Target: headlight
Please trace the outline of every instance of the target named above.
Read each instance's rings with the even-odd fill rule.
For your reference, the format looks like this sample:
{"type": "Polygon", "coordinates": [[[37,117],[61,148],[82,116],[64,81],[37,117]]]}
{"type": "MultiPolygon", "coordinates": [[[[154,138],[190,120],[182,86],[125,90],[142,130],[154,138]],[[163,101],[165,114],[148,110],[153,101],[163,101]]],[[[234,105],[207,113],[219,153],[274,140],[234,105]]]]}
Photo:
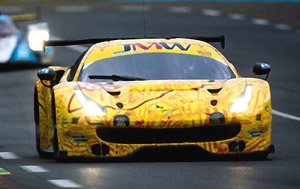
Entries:
{"type": "Polygon", "coordinates": [[[252,96],[252,92],[253,86],[251,85],[247,85],[244,92],[238,97],[235,100],[230,106],[230,112],[242,112],[246,111],[250,102],[252,96]]]}
{"type": "Polygon", "coordinates": [[[32,24],[28,26],[28,37],[29,47],[34,51],[43,51],[43,42],[49,40],[50,37],[49,32],[48,24],[46,23],[38,23],[36,24],[32,24]]]}
{"type": "Polygon", "coordinates": [[[77,97],[79,101],[82,105],[86,114],[90,116],[105,116],[106,114],[106,108],[97,103],[90,99],[79,90],[75,90],[76,97],[77,97]]]}
{"type": "Polygon", "coordinates": [[[43,42],[49,40],[49,32],[46,30],[31,30],[28,35],[29,47],[34,51],[42,51],[43,49],[43,42]]]}

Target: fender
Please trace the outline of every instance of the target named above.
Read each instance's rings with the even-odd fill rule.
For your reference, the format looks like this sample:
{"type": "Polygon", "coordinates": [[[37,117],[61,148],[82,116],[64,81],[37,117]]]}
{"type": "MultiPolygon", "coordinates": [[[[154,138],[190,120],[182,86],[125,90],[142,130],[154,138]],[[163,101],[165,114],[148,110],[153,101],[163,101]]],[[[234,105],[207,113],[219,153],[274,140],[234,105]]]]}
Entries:
{"type": "MultiPolygon", "coordinates": [[[[42,149],[46,149],[52,146],[53,142],[53,133],[54,129],[53,126],[55,125],[53,117],[55,113],[54,109],[55,103],[51,103],[53,102],[53,98],[52,89],[44,86],[40,80],[36,82],[37,96],[37,100],[36,102],[38,106],[38,112],[39,120],[38,118],[39,123],[37,123],[40,129],[40,148],[42,149]]],[[[57,77],[55,83],[58,83],[61,78],[65,72],[67,68],[63,67],[56,67],[52,66],[54,67],[49,67],[53,69],[57,72],[57,77]]],[[[42,82],[46,85],[50,85],[50,81],[44,81],[42,82]]]]}
{"type": "MultiPolygon", "coordinates": [[[[40,131],[40,148],[42,149],[46,149],[52,146],[53,142],[53,130],[52,109],[52,104],[50,103],[52,99],[51,89],[44,86],[41,82],[42,81],[37,81],[36,83],[37,95],[37,100],[36,102],[38,106],[38,114],[39,118],[38,120],[38,124],[40,131]]],[[[46,85],[50,85],[50,82],[46,81],[43,81],[46,85]]]]}

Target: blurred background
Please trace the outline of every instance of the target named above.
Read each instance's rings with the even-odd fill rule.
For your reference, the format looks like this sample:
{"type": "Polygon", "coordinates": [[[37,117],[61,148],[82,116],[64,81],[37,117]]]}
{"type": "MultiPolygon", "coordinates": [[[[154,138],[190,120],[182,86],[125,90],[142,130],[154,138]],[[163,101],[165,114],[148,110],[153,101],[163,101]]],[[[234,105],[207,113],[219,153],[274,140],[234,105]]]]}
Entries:
{"type": "MultiPolygon", "coordinates": [[[[35,13],[39,15],[37,19],[15,23],[26,41],[29,35],[28,25],[40,23],[47,23],[47,29],[50,39],[74,39],[104,37],[180,37],[226,35],[226,48],[222,50],[218,44],[214,45],[234,64],[243,77],[253,77],[252,66],[257,62],[264,62],[270,64],[272,69],[269,79],[272,93],[273,113],[273,139],[276,149],[276,153],[271,155],[270,160],[259,162],[212,162],[208,161],[200,162],[187,160],[169,159],[157,162],[79,163],[58,164],[52,160],[46,160],[39,158],[35,150],[33,111],[33,90],[34,84],[37,80],[36,73],[39,67],[50,65],[71,66],[86,46],[58,47],[51,49],[51,60],[42,64],[26,64],[16,68],[10,63],[4,62],[0,63],[0,171],[8,174],[0,177],[0,188],[62,188],[67,187],[74,188],[78,187],[87,188],[172,188],[229,188],[300,188],[300,149],[299,145],[300,121],[300,106],[299,102],[300,92],[299,84],[300,80],[300,4],[296,1],[254,1],[250,2],[234,1],[224,1],[220,2],[212,1],[147,0],[143,1],[137,0],[0,0],[0,13],[11,16],[28,13],[35,13]],[[52,180],[61,180],[61,184],[53,184],[52,180]],[[29,169],[25,166],[38,166],[33,169],[29,169]]],[[[6,49],[7,43],[0,39],[0,55],[6,49]]]]}

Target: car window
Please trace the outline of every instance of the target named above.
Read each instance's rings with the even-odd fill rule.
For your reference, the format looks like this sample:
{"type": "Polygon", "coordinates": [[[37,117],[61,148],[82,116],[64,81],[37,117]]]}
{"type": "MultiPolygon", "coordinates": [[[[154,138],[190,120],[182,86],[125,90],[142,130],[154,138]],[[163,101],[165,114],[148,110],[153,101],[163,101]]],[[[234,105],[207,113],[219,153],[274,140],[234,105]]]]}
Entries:
{"type": "Polygon", "coordinates": [[[227,64],[223,63],[211,58],[200,56],[184,54],[166,53],[147,53],[145,54],[136,54],[114,57],[97,61],[86,66],[82,69],[78,80],[81,81],[97,82],[102,81],[107,81],[107,79],[92,79],[88,77],[91,75],[101,75],[110,76],[108,75],[126,76],[142,78],[149,80],[196,80],[200,79],[207,80],[224,80],[234,78],[234,74],[227,64]]]}
{"type": "Polygon", "coordinates": [[[67,81],[72,81],[80,64],[84,56],[88,50],[85,50],[77,59],[74,64],[70,67],[70,71],[67,77],[67,81]]]}

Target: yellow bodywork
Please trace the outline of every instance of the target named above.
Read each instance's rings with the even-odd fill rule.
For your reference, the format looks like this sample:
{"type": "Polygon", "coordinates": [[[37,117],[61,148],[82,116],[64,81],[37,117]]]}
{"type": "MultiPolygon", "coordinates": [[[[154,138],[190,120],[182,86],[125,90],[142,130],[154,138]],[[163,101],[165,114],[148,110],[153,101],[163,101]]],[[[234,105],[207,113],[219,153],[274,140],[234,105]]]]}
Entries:
{"type": "Polygon", "coordinates": [[[248,153],[266,151],[271,144],[271,132],[272,112],[269,84],[264,80],[252,78],[243,78],[239,76],[235,69],[218,50],[205,42],[187,39],[145,39],[143,40],[123,40],[100,43],[91,47],[82,60],[73,80],[67,82],[66,77],[69,71],[67,68],[51,67],[57,70],[64,70],[65,74],[58,85],[54,85],[56,122],[52,124],[51,97],[50,89],[44,87],[39,80],[36,85],[38,91],[40,138],[42,150],[48,148],[52,145],[54,124],[56,125],[60,151],[67,152],[67,156],[81,156],[118,157],[130,155],[142,148],[147,147],[173,146],[188,145],[198,146],[210,153],[222,154],[248,153]],[[229,66],[236,76],[235,79],[210,81],[206,80],[162,80],[105,82],[97,83],[77,82],[80,70],[85,66],[99,60],[117,56],[124,56],[136,53],[159,53],[157,52],[187,54],[203,56],[215,59],[229,66]],[[113,124],[116,115],[126,115],[130,121],[130,127],[135,128],[163,129],[170,128],[193,128],[213,125],[210,120],[210,115],[215,112],[221,112],[225,118],[225,122],[220,125],[240,124],[241,128],[237,135],[229,139],[213,141],[197,142],[131,144],[123,143],[115,143],[103,140],[97,134],[97,129],[101,127],[119,127],[113,124]],[[90,116],[86,113],[75,90],[79,91],[105,108],[107,115],[90,116]],[[230,112],[230,105],[244,92],[245,87],[249,85],[253,87],[251,100],[246,111],[239,113],[230,112]],[[155,46],[158,42],[163,42],[171,46],[175,43],[179,43],[184,47],[191,45],[187,51],[183,51],[176,47],[170,50],[160,49],[155,46]],[[228,145],[234,141],[244,141],[245,149],[241,152],[231,152],[228,145]],[[106,144],[109,148],[108,154],[95,155],[92,150],[92,146],[106,144]],[[124,44],[138,44],[133,51],[124,52],[124,44]],[[73,137],[84,137],[85,141],[76,141],[73,137]],[[216,105],[211,104],[211,100],[218,100],[216,105]],[[211,92],[210,90],[221,90],[218,92],[211,92]],[[118,107],[117,103],[122,103],[122,107],[118,107]],[[110,95],[113,91],[118,95],[110,95]],[[261,133],[255,136],[251,133],[261,133]]]}

